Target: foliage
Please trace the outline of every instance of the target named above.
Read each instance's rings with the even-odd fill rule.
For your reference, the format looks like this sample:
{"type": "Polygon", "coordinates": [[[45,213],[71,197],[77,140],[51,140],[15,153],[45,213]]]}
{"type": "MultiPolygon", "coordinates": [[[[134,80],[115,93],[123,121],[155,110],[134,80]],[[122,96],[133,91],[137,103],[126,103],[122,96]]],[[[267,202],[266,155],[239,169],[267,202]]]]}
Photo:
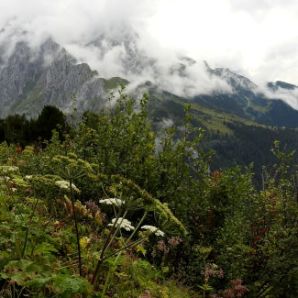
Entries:
{"type": "Polygon", "coordinates": [[[66,118],[62,112],[57,108],[53,106],[45,106],[38,117],[35,119],[28,120],[24,115],[15,115],[9,116],[5,119],[0,119],[0,142],[6,141],[11,144],[17,144],[23,146],[30,144],[34,142],[39,142],[50,139],[52,135],[52,130],[56,129],[60,132],[61,136],[63,132],[67,131],[69,128],[66,122],[66,118]]]}
{"type": "Polygon", "coordinates": [[[298,242],[297,169],[294,162],[295,153],[282,150],[280,143],[275,141],[272,151],[276,164],[272,167],[263,167],[261,188],[254,185],[253,167],[210,171],[211,153],[202,150],[203,130],[192,128],[191,106],[184,106],[184,122],[177,128],[172,127],[158,133],[154,132],[147,114],[147,95],[138,102],[120,91],[117,103],[111,98],[110,106],[99,114],[85,113],[82,121],[62,136],[54,130],[51,139],[42,147],[32,144],[23,149],[7,143],[0,144],[0,297],[163,297],[298,297],[298,242]]]}

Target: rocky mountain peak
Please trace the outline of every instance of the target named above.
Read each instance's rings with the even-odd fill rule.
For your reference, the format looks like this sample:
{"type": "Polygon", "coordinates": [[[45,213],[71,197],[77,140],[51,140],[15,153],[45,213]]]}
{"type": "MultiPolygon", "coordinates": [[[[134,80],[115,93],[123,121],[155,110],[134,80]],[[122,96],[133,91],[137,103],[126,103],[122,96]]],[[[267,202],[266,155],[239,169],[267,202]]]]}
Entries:
{"type": "Polygon", "coordinates": [[[92,71],[86,63],[82,63],[78,64],[75,58],[70,55],[67,51],[51,39],[47,39],[39,48],[31,48],[26,42],[18,42],[6,63],[3,63],[0,69],[0,117],[4,117],[12,113],[23,113],[29,116],[34,116],[41,110],[44,105],[52,104],[65,111],[69,111],[74,104],[73,97],[77,98],[76,104],[77,108],[89,104],[86,100],[88,98],[99,101],[95,105],[97,109],[105,92],[103,87],[104,83],[102,79],[96,77],[96,72],[92,71]]]}
{"type": "Polygon", "coordinates": [[[212,71],[213,75],[215,75],[223,79],[228,82],[228,84],[232,86],[235,90],[239,89],[249,90],[251,91],[257,88],[257,85],[247,78],[232,71],[228,68],[217,68],[212,71]]]}
{"type": "Polygon", "coordinates": [[[298,89],[298,86],[282,81],[278,81],[274,82],[269,82],[267,85],[267,87],[273,91],[277,91],[279,89],[283,89],[292,91],[298,89]]]}

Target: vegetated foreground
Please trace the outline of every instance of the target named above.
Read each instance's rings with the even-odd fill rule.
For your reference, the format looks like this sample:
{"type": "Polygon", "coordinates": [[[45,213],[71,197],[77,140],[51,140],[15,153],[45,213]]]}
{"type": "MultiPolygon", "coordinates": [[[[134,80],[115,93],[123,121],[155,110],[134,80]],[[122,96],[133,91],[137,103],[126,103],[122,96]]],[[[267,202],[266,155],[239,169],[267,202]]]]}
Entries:
{"type": "Polygon", "coordinates": [[[64,135],[54,132],[50,141],[42,147],[26,146],[23,150],[12,144],[8,145],[4,143],[0,145],[0,297],[7,297],[178,297],[298,297],[298,243],[297,168],[291,161],[295,153],[281,151],[279,142],[275,142],[272,152],[276,157],[276,164],[270,168],[263,168],[262,190],[257,190],[252,181],[253,175],[251,168],[242,169],[238,167],[210,173],[209,166],[212,157],[210,153],[201,150],[202,131],[191,126],[190,116],[186,107],[184,128],[169,128],[157,134],[152,130],[146,111],[146,96],[138,103],[122,94],[114,107],[99,114],[86,113],[81,123],[64,135]]]}

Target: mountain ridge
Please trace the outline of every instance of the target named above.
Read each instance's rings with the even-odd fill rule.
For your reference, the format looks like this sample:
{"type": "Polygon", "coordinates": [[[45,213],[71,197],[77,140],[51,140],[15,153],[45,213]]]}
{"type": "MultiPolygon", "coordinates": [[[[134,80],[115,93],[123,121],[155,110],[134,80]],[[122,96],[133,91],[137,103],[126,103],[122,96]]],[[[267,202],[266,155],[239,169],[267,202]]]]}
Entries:
{"type": "MultiPolygon", "coordinates": [[[[87,110],[98,111],[104,106],[111,90],[117,88],[119,83],[130,84],[125,78],[115,78],[107,79],[103,78],[86,63],[80,63],[62,47],[51,39],[47,39],[34,54],[26,42],[18,42],[12,54],[0,69],[0,118],[14,113],[25,114],[30,117],[38,115],[44,105],[55,105],[64,112],[70,113],[75,109],[82,112],[87,110]]],[[[231,88],[233,92],[214,92],[210,94],[191,96],[186,98],[189,103],[195,103],[210,109],[231,114],[262,124],[274,126],[298,127],[298,111],[289,106],[286,102],[279,99],[271,99],[259,91],[257,85],[247,78],[234,72],[227,68],[217,68],[213,69],[205,62],[206,70],[211,77],[215,77],[226,82],[231,88]]],[[[168,92],[166,97],[158,86],[148,81],[137,85],[133,92],[135,94],[145,91],[153,94],[155,98],[159,96],[162,98],[177,97],[174,93],[168,92]]],[[[139,51],[135,43],[129,44],[129,40],[125,39],[125,47],[131,50],[127,64],[130,69],[142,67],[138,60],[142,61],[143,53],[139,51]],[[136,61],[132,61],[134,56],[139,57],[136,61]]],[[[172,70],[187,80],[187,69],[198,62],[188,57],[180,57],[178,65],[172,65],[172,70]]],[[[281,81],[267,84],[274,91],[280,88],[293,90],[297,86],[281,81]]],[[[99,43],[98,39],[93,42],[93,46],[99,43]]],[[[154,62],[147,58],[146,63],[154,62]]]]}
{"type": "MultiPolygon", "coordinates": [[[[213,168],[228,167],[232,165],[248,165],[251,161],[255,163],[256,172],[260,173],[262,164],[272,163],[272,158],[267,155],[275,139],[279,139],[291,149],[295,149],[298,145],[298,112],[282,100],[273,100],[260,93],[256,85],[248,79],[228,69],[220,68],[212,69],[208,66],[209,75],[225,80],[233,92],[217,92],[189,97],[179,96],[161,88],[156,82],[146,81],[137,85],[132,89],[129,81],[121,77],[103,78],[86,63],[78,61],[64,49],[52,40],[48,40],[39,51],[35,51],[33,56],[27,43],[20,43],[16,49],[17,53],[9,58],[0,71],[0,118],[16,113],[25,114],[28,118],[37,116],[44,106],[54,105],[65,113],[70,114],[75,111],[81,115],[86,111],[97,112],[105,106],[112,91],[118,89],[120,85],[128,86],[126,92],[137,98],[145,92],[149,93],[148,113],[157,134],[165,128],[173,125],[180,129],[184,126],[185,105],[191,104],[190,112],[192,119],[192,125],[205,129],[205,137],[202,145],[217,152],[213,168]]],[[[179,62],[170,70],[180,75],[187,81],[188,69],[198,62],[185,57],[180,57],[179,62]]],[[[278,88],[289,87],[285,84],[277,83],[278,88]]]]}

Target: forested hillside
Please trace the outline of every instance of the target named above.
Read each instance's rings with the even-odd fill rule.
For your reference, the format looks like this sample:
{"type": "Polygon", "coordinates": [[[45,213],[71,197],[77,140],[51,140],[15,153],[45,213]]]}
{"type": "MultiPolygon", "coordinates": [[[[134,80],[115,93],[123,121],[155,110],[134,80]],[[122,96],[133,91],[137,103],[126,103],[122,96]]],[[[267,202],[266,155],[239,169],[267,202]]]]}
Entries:
{"type": "MultiPolygon", "coordinates": [[[[203,143],[208,133],[194,125],[198,119],[193,111],[199,111],[194,107],[186,106],[177,125],[156,129],[157,122],[151,120],[153,116],[148,108],[148,99],[145,95],[139,103],[121,92],[116,104],[106,108],[99,113],[85,113],[81,121],[67,125],[64,116],[57,110],[47,106],[36,120],[31,121],[34,134],[22,143],[11,137],[9,143],[3,142],[0,147],[0,297],[136,297],[140,298],[197,297],[298,297],[298,202],[297,169],[294,152],[283,147],[283,143],[275,140],[267,154],[272,156],[272,165],[262,168],[261,183],[256,187],[253,181],[255,174],[252,167],[234,167],[214,170],[211,165],[216,158],[203,143]],[[56,115],[59,126],[47,142],[52,125],[46,126],[47,111],[56,115]]],[[[219,126],[233,139],[245,133],[250,140],[254,126],[248,125],[244,127],[228,118],[226,126],[219,126]]],[[[7,129],[8,119],[2,121],[2,133],[5,139],[11,131],[7,129]]],[[[274,138],[280,136],[279,130],[272,130],[274,138]]]]}

